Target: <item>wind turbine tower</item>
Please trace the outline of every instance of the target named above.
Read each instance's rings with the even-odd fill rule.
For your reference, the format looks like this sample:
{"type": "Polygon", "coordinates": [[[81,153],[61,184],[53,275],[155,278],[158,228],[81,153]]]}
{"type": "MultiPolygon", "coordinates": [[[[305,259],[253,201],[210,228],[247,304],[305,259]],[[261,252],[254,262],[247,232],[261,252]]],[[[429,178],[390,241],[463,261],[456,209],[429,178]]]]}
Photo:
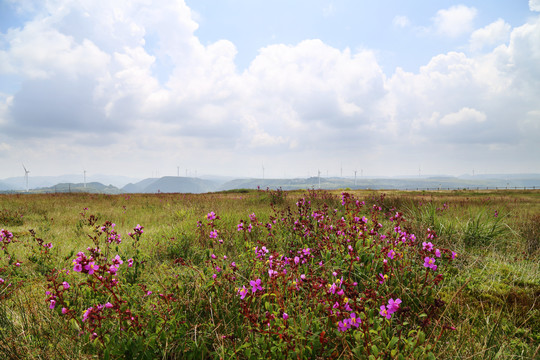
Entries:
{"type": "Polygon", "coordinates": [[[26,169],[26,168],[23,163],[23,167],[25,172],[25,178],[26,188],[26,192],[29,192],[28,177],[28,173],[29,175],[30,171],[26,169]]]}
{"type": "Polygon", "coordinates": [[[84,188],[88,187],[86,185],[86,172],[88,171],[84,170],[83,169],[84,177],[84,188]]]}
{"type": "Polygon", "coordinates": [[[264,181],[265,178],[265,173],[264,162],[262,165],[262,177],[264,181]]]}
{"type": "Polygon", "coordinates": [[[320,177],[321,173],[319,169],[318,172],[318,182],[319,190],[321,188],[320,177]]]}

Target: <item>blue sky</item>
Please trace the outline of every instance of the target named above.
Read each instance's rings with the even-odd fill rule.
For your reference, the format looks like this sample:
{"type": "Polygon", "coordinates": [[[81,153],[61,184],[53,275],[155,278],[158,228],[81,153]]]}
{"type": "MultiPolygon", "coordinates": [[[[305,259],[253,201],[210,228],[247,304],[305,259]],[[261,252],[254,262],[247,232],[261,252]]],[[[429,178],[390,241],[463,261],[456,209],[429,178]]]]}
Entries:
{"type": "MultiPolygon", "coordinates": [[[[429,29],[432,25],[432,19],[439,10],[465,3],[453,1],[417,1],[388,0],[382,1],[346,0],[336,1],[316,0],[288,1],[284,0],[270,1],[259,0],[249,1],[227,0],[223,1],[207,0],[190,0],[185,1],[195,13],[200,27],[195,33],[204,45],[223,39],[230,39],[238,48],[236,62],[241,70],[245,69],[261,48],[272,43],[296,44],[304,39],[320,39],[327,44],[338,49],[350,48],[353,50],[367,48],[376,51],[382,67],[387,75],[391,75],[397,66],[409,71],[417,71],[420,66],[424,65],[434,56],[451,50],[460,51],[464,50],[463,45],[467,38],[467,32],[455,38],[441,38],[430,33],[429,29]],[[407,18],[410,24],[404,27],[394,26],[397,17],[407,18]]],[[[466,5],[478,9],[472,24],[478,28],[484,27],[504,16],[504,21],[513,26],[522,25],[531,15],[527,1],[468,1],[466,5]]]]}
{"type": "Polygon", "coordinates": [[[540,0],[520,1],[338,1],[180,0],[132,1],[0,0],[0,164],[0,178],[22,175],[22,162],[36,175],[58,175],[68,173],[104,173],[142,177],[176,174],[178,166],[189,173],[261,177],[263,162],[266,177],[314,176],[320,168],[323,174],[352,176],[357,169],[367,176],[398,175],[440,174],[540,172],[540,0]]]}

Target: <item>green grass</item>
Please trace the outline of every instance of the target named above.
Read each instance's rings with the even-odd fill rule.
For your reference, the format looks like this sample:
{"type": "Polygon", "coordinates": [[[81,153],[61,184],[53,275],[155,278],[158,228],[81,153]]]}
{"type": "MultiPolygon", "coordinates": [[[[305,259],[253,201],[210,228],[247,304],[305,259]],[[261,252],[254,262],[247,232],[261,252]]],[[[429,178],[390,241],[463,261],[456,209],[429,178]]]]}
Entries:
{"type": "MultiPolygon", "coordinates": [[[[423,243],[428,228],[436,232],[435,246],[455,251],[459,255],[452,263],[439,265],[443,280],[437,285],[423,286],[424,274],[433,276],[421,266],[422,249],[395,249],[403,254],[387,284],[379,285],[377,277],[388,250],[360,242],[352,243],[361,261],[351,262],[346,246],[332,231],[322,229],[310,216],[312,211],[326,211],[326,221],[338,221],[342,214],[333,219],[333,209],[342,209],[340,192],[309,191],[271,192],[242,190],[200,195],[183,194],[127,195],[70,194],[0,195],[0,227],[12,232],[16,241],[0,252],[0,277],[10,279],[0,288],[0,357],[40,359],[85,358],[230,358],[285,357],[316,358],[322,356],[332,358],[395,358],[400,352],[409,358],[482,359],[531,359],[540,355],[540,191],[480,191],[390,192],[381,200],[381,192],[347,191],[367,203],[359,214],[370,217],[369,209],[376,203],[383,209],[378,216],[384,231],[391,233],[395,223],[384,221],[385,213],[403,213],[402,228],[416,235],[419,244],[423,243]],[[82,328],[86,323],[65,319],[57,309],[51,310],[46,296],[52,269],[71,269],[76,253],[92,245],[93,227],[87,222],[90,214],[97,216],[97,225],[110,220],[123,238],[122,245],[102,248],[126,258],[139,259],[141,264],[135,278],[132,268],[121,267],[126,280],[118,291],[133,312],[138,314],[145,327],[125,335],[113,318],[106,318],[96,341],[82,328]],[[310,278],[331,280],[334,269],[359,283],[359,289],[347,291],[369,331],[339,332],[322,304],[330,295],[314,291],[315,284],[293,292],[290,282],[303,271],[310,278]],[[310,246],[326,265],[322,268],[315,263],[293,268],[275,282],[268,280],[267,265],[253,258],[253,247],[265,246],[282,255],[310,246]],[[312,203],[308,217],[313,235],[309,239],[292,230],[292,225],[280,219],[302,219],[295,204],[302,197],[312,203]],[[406,309],[386,323],[378,314],[378,309],[388,298],[401,298],[406,309]],[[265,281],[264,294],[251,295],[241,301],[236,288],[258,277],[265,281]],[[253,212],[261,224],[248,233],[238,232],[237,225],[241,220],[247,225],[253,212]],[[144,234],[138,243],[127,235],[138,224],[144,225],[144,234]],[[257,326],[266,316],[272,316],[272,334],[257,326]],[[224,242],[220,245],[207,236],[214,225],[224,242]],[[46,243],[53,243],[53,248],[47,251],[37,244],[30,230],[46,243]],[[205,215],[213,210],[221,218],[210,226],[205,215]],[[274,220],[274,237],[268,237],[266,225],[274,220]],[[227,261],[210,259],[212,253],[228,257],[227,261]],[[215,266],[220,266],[224,271],[214,281],[215,266]],[[277,321],[285,309],[289,312],[290,319],[277,321]],[[235,272],[229,265],[232,260],[239,265],[235,272]],[[134,279],[129,286],[128,273],[134,279]],[[154,294],[144,296],[149,288],[154,294]]],[[[74,272],[58,277],[81,285],[80,290],[71,289],[65,293],[79,320],[87,307],[113,300],[110,292],[91,291],[84,283],[86,277],[74,272]]]]}

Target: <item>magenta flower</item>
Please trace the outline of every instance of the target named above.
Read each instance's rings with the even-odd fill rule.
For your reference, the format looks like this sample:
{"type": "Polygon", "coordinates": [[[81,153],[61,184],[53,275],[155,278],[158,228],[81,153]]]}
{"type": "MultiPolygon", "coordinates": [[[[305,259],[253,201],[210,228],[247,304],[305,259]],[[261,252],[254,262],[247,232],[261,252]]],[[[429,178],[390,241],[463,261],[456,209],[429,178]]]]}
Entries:
{"type": "Polygon", "coordinates": [[[213,211],[207,214],[207,218],[208,220],[212,220],[216,219],[216,215],[213,211]]]}
{"type": "Polygon", "coordinates": [[[396,300],[392,299],[389,299],[387,309],[388,313],[391,314],[397,312],[399,308],[399,304],[402,302],[401,299],[397,298],[396,300]]]}
{"type": "Polygon", "coordinates": [[[425,257],[424,262],[424,267],[429,268],[431,268],[434,272],[437,268],[437,265],[435,265],[435,258],[425,257]]]}
{"type": "Polygon", "coordinates": [[[68,309],[64,307],[61,309],[62,314],[64,314],[64,315],[68,313],[68,309]]]}
{"type": "Polygon", "coordinates": [[[435,252],[435,256],[439,258],[441,257],[441,253],[439,249],[436,249],[435,252]]]}
{"type": "Polygon", "coordinates": [[[109,302],[108,302],[104,304],[104,307],[107,308],[113,308],[113,305],[109,302]]]}
{"type": "Polygon", "coordinates": [[[433,244],[430,242],[424,242],[422,243],[423,247],[423,250],[430,251],[434,250],[433,249],[433,244]]]}
{"type": "Polygon", "coordinates": [[[242,288],[238,288],[238,290],[237,294],[240,295],[241,299],[243,300],[247,294],[248,292],[248,291],[245,287],[245,286],[244,284],[242,288]]]}
{"type": "Polygon", "coordinates": [[[388,252],[387,256],[391,259],[394,259],[394,257],[396,254],[394,250],[392,249],[388,252]]]}
{"type": "Polygon", "coordinates": [[[297,256],[294,257],[294,262],[295,264],[299,264],[300,260],[301,259],[297,256]]]}
{"type": "Polygon", "coordinates": [[[344,332],[348,329],[350,328],[349,319],[344,319],[346,320],[340,321],[338,323],[338,330],[342,332],[344,332]]]}
{"type": "Polygon", "coordinates": [[[84,269],[89,273],[87,274],[92,275],[95,271],[99,269],[99,266],[95,264],[95,262],[91,261],[93,262],[91,262],[84,266],[84,269]]]}
{"type": "Polygon", "coordinates": [[[54,309],[56,304],[56,300],[52,299],[51,301],[50,299],[50,304],[49,308],[52,309],[54,309]]]}
{"type": "Polygon", "coordinates": [[[61,284],[63,284],[64,289],[66,289],[66,290],[70,288],[70,284],[67,282],[65,281],[61,284]]]}
{"type": "Polygon", "coordinates": [[[278,272],[272,269],[269,269],[268,272],[270,278],[272,278],[272,277],[277,275],[278,273],[278,272]]]}
{"type": "Polygon", "coordinates": [[[356,317],[356,314],[351,312],[349,322],[350,326],[352,326],[358,328],[360,323],[361,323],[361,319],[356,317]]]}
{"type": "Polygon", "coordinates": [[[258,279],[250,281],[250,286],[252,286],[252,291],[254,294],[257,290],[261,290],[262,292],[263,288],[261,286],[261,280],[259,277],[258,279]]]}
{"type": "Polygon", "coordinates": [[[123,264],[123,262],[119,255],[116,255],[112,260],[112,264],[118,268],[119,266],[119,265],[123,264]]]}
{"type": "Polygon", "coordinates": [[[128,267],[132,267],[133,265],[134,260],[131,258],[129,259],[128,260],[128,267]]]}
{"type": "Polygon", "coordinates": [[[287,320],[289,318],[288,314],[284,312],[282,317],[283,317],[284,320],[287,320]]]}
{"type": "Polygon", "coordinates": [[[87,309],[83,314],[83,322],[86,321],[93,310],[93,307],[91,307],[87,309]]]}
{"type": "Polygon", "coordinates": [[[210,238],[216,239],[218,235],[218,234],[216,230],[212,230],[209,235],[210,238]]]}
{"type": "Polygon", "coordinates": [[[380,312],[379,312],[381,316],[388,318],[386,319],[391,319],[392,314],[388,312],[385,305],[381,305],[380,308],[380,312]]]}

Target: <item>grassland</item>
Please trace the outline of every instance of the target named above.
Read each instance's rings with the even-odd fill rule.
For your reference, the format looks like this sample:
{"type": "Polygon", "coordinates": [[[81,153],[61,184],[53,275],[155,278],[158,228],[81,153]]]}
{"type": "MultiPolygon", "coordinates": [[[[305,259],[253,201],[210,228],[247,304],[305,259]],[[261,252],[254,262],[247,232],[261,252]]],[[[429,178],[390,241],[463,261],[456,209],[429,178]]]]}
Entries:
{"type": "Polygon", "coordinates": [[[383,359],[404,358],[477,359],[532,359],[540,355],[540,191],[489,191],[385,192],[349,191],[345,197],[338,191],[239,191],[207,194],[103,195],[96,194],[0,195],[0,229],[6,230],[0,238],[0,358],[60,359],[69,358],[297,358],[383,359]],[[402,301],[385,318],[381,306],[398,298],[402,301]],[[425,258],[436,260],[437,270],[425,266],[425,258]],[[112,261],[117,254],[123,263],[119,264],[112,261]],[[95,271],[84,268],[95,263],[95,271]]]}

